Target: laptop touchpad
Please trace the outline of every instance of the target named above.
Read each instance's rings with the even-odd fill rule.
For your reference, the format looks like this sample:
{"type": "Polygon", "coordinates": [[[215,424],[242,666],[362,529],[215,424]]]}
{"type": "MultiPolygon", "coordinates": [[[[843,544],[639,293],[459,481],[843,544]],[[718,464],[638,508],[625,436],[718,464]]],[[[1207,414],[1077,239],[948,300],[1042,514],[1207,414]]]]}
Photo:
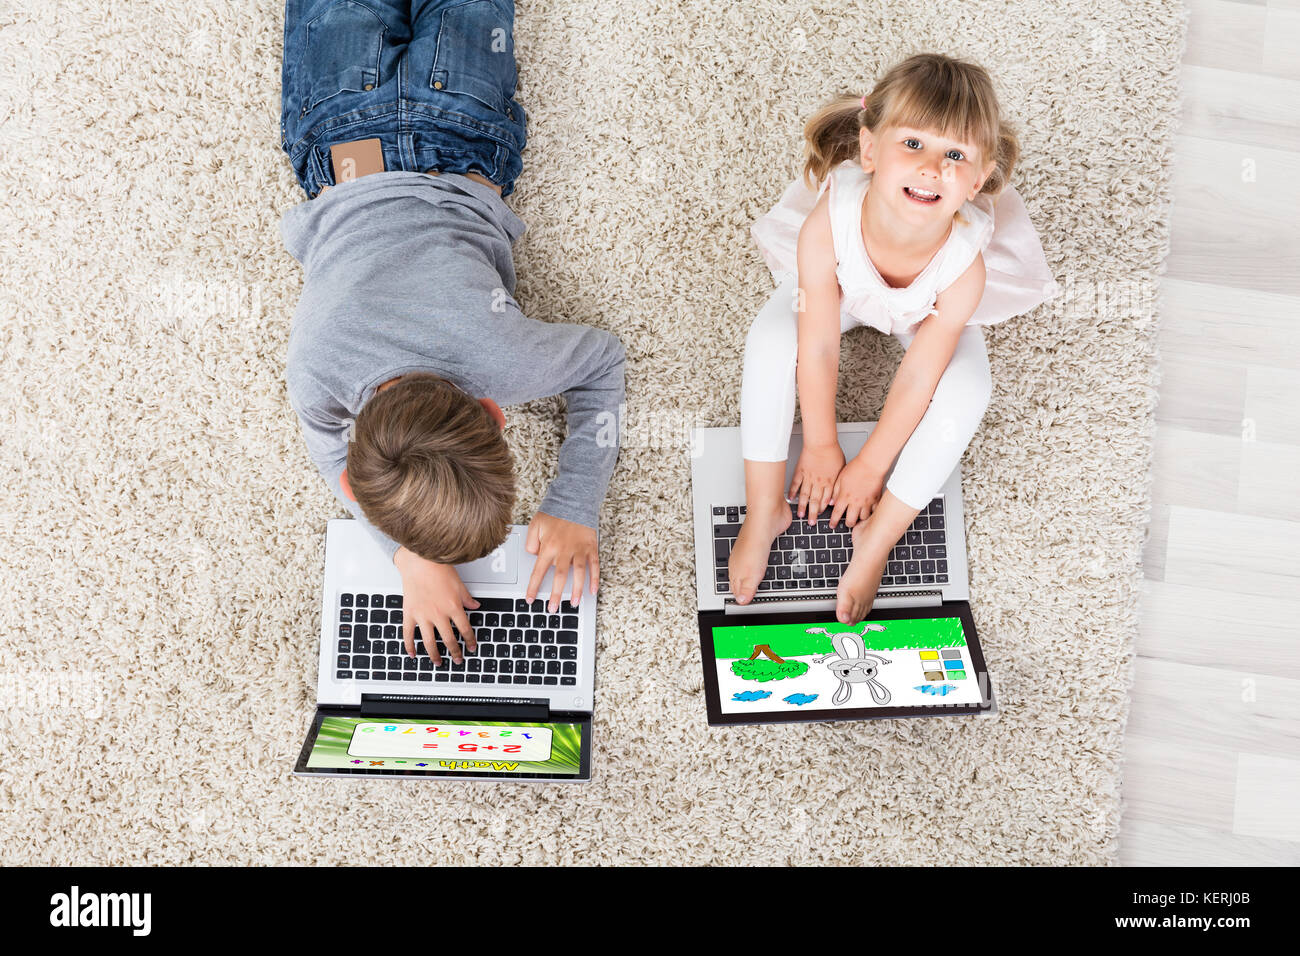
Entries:
{"type": "Polygon", "coordinates": [[[457,571],[463,583],[516,583],[518,576],[518,567],[517,552],[512,539],[508,539],[505,543],[483,558],[470,562],[457,565],[457,571]]]}

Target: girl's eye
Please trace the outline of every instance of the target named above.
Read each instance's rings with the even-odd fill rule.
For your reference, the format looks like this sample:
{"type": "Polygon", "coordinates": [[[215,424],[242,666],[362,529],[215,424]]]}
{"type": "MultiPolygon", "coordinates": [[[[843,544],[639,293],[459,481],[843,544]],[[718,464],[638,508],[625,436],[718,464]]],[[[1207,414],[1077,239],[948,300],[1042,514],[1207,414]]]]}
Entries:
{"type": "Polygon", "coordinates": [[[919,140],[913,138],[909,138],[904,140],[905,144],[917,143],[919,148],[919,140]]]}
{"type": "Polygon", "coordinates": [[[955,161],[959,161],[964,158],[962,153],[958,150],[954,149],[949,151],[949,157],[955,161]],[[956,154],[955,156],[952,154],[956,154]]]}

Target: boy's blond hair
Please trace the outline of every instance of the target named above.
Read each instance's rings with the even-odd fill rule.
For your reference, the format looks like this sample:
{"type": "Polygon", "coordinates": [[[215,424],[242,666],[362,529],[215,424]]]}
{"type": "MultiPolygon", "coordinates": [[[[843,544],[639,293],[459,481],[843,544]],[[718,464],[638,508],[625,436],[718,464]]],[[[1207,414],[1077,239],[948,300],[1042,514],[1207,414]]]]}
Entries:
{"type": "Polygon", "coordinates": [[[860,155],[859,130],[865,128],[876,131],[902,126],[920,129],[937,129],[950,138],[972,143],[979,149],[981,166],[994,159],[996,166],[981,188],[981,194],[997,195],[1006,185],[1020,154],[1017,136],[1001,119],[998,101],[989,74],[978,65],[939,54],[922,53],[910,57],[892,67],[865,98],[865,110],[860,97],[845,93],[820,108],[805,125],[804,180],[816,188],[837,165],[860,155]]]}
{"type": "Polygon", "coordinates": [[[436,374],[413,372],[374,395],[357,416],[348,449],[347,472],[352,492],[365,515],[379,531],[427,560],[453,565],[483,557],[504,542],[508,533],[516,493],[512,457],[497,422],[478,401],[436,374]]]}

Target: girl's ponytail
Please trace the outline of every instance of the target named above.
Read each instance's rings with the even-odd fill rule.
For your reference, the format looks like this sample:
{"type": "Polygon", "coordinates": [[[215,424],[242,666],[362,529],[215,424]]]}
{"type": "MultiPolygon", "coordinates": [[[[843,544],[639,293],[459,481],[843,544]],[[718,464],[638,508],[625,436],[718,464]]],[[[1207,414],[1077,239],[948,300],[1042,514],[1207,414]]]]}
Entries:
{"type": "Polygon", "coordinates": [[[822,107],[810,119],[804,128],[805,146],[804,181],[816,189],[832,169],[847,160],[855,158],[860,152],[859,131],[862,127],[860,115],[863,111],[860,97],[844,93],[822,107]]]}

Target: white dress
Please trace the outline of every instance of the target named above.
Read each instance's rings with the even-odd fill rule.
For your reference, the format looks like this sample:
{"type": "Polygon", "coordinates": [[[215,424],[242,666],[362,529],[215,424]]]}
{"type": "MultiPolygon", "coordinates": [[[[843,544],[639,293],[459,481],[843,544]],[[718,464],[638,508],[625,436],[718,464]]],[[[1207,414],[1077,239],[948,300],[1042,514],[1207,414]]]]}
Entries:
{"type": "Polygon", "coordinates": [[[775,207],[756,221],[750,230],[777,284],[796,276],[798,231],[826,188],[830,190],[829,211],[844,313],[887,334],[912,334],[920,321],[935,311],[937,296],[967,269],[977,253],[983,252],[987,275],[984,295],[967,325],[991,325],[1022,314],[1053,298],[1060,290],[1046,263],[1041,243],[1022,201],[1014,187],[1007,185],[996,198],[982,193],[959,208],[965,223],[955,220],[947,242],[911,284],[904,288],[890,288],[869,258],[862,238],[861,219],[865,197],[872,178],[855,160],[846,161],[832,171],[816,192],[798,178],[788,187],[775,207]]]}

